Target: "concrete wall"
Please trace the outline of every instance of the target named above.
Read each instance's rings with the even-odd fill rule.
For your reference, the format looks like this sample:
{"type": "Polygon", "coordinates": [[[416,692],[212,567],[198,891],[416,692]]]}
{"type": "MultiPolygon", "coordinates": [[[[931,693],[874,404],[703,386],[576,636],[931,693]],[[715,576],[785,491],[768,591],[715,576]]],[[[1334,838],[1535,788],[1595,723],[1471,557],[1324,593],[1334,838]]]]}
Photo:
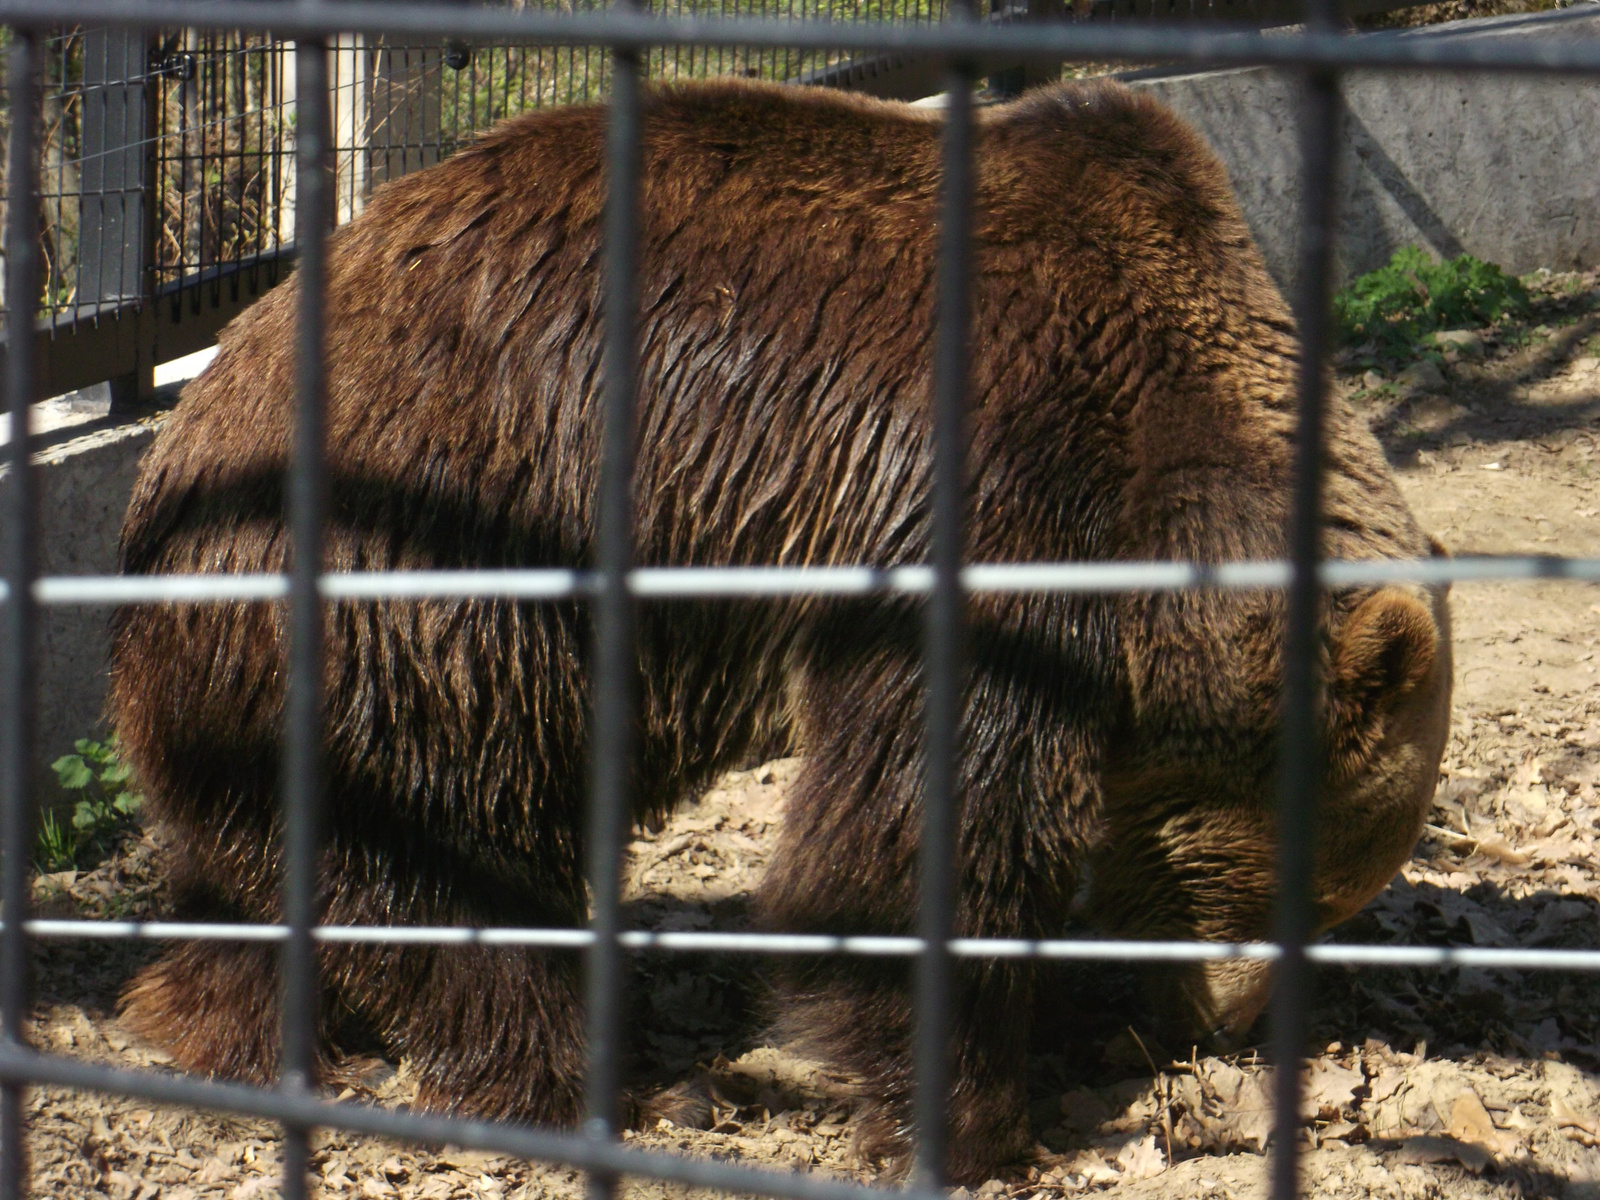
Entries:
{"type": "MultiPolygon", "coordinates": [[[[34,456],[39,469],[39,570],[44,575],[115,574],[117,567],[117,538],[139,460],[151,442],[158,418],[132,422],[95,422],[88,433],[82,425],[36,439],[48,443],[34,456]]],[[[39,682],[35,720],[35,776],[39,794],[48,804],[70,806],[69,798],[59,790],[48,763],[71,751],[78,737],[102,735],[107,680],[109,608],[55,605],[41,610],[38,646],[39,682]]],[[[10,473],[0,469],[0,504],[5,504],[12,482],[10,473]]],[[[0,527],[0,554],[9,553],[9,536],[0,527]]]]}
{"type": "MultiPolygon", "coordinates": [[[[1448,258],[1468,252],[1514,273],[1590,266],[1600,261],[1600,85],[1568,79],[1498,76],[1353,72],[1345,79],[1345,148],[1339,177],[1341,277],[1346,278],[1383,266],[1395,249],[1414,242],[1448,258]]],[[[1171,106],[1205,134],[1227,166],[1247,219],[1275,277],[1286,288],[1292,284],[1300,226],[1297,208],[1300,164],[1294,82],[1276,70],[1250,69],[1130,80],[1171,106]]],[[[1588,5],[1560,12],[1454,22],[1406,34],[1416,38],[1600,38],[1600,11],[1588,5]]]]}

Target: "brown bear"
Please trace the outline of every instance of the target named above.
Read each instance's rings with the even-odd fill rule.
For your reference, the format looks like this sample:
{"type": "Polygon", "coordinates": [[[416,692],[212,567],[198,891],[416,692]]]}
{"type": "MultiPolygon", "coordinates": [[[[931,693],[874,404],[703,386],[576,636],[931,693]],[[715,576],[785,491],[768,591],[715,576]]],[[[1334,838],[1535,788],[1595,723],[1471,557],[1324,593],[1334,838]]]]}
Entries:
{"type": "MultiPolygon", "coordinates": [[[[637,488],[637,556],[652,565],[914,564],[927,553],[930,359],[941,114],[823,91],[727,82],[661,87],[645,101],[637,488]]],[[[1150,100],[1104,84],[1050,87],[978,117],[968,555],[980,562],[1272,559],[1285,553],[1297,364],[1294,325],[1243,224],[1222,168],[1198,136],[1150,100]]],[[[506,123],[440,166],[390,184],[332,242],[328,268],[330,570],[574,566],[590,559],[597,469],[603,106],[573,106],[506,123]]],[[[1107,932],[1144,937],[1259,938],[1268,932],[1282,595],[1269,590],[1131,595],[975,594],[970,601],[970,673],[960,765],[960,934],[1048,938],[1084,910],[1107,932]]],[[[574,926],[587,917],[582,855],[590,617],[583,603],[397,601],[330,605],[327,647],[328,840],[321,865],[323,920],[335,923],[574,926]]],[[[641,737],[633,774],[635,816],[659,815],[775,737],[791,736],[806,754],[759,910],[772,930],[899,933],[913,929],[920,779],[919,605],[911,599],[797,599],[647,603],[639,619],[641,737]]],[[[285,614],[271,603],[124,607],[114,617],[113,716],[171,843],[178,908],[187,917],[267,921],[278,915],[277,770],[283,697],[285,614]]],[[[414,1065],[428,1108],[559,1124],[579,1116],[584,1053],[577,960],[531,949],[322,946],[324,1054],[336,1056],[339,1022],[357,1017],[414,1065]]],[[[1443,745],[1451,666],[1443,595],[1393,586],[1339,591],[1325,605],[1327,783],[1316,887],[1323,923],[1343,919],[1385,885],[1418,836],[1443,745]]],[[[293,392],[293,282],[233,323],[211,368],[189,387],[144,464],[122,535],[127,572],[275,572],[284,566],[283,479],[293,392]]],[[[130,987],[128,1017],[190,1069],[264,1081],[275,1074],[277,986],[271,947],[198,942],[173,948],[130,987]]],[[[961,969],[953,1048],[951,1175],[970,1182],[1029,1148],[1023,1076],[1034,968],[993,962],[961,969]]],[[[876,1151],[903,1152],[910,1107],[905,969],[827,959],[792,970],[775,1002],[792,1029],[859,1084],[875,1106],[876,1151]]],[[[1329,417],[1326,553],[1339,558],[1418,557],[1431,553],[1361,421],[1336,402],[1329,417]]],[[[1181,972],[1172,990],[1199,1030],[1246,1025],[1261,1003],[1263,971],[1234,965],[1181,972]]]]}

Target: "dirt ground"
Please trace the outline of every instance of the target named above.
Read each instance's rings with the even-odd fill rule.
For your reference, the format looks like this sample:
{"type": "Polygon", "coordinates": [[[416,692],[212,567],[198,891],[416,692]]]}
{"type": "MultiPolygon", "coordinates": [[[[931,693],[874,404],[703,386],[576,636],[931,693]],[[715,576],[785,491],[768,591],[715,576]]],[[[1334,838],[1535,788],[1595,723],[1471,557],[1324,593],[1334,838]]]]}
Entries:
{"type": "MultiPolygon", "coordinates": [[[[1320,975],[1305,1125],[1307,1195],[1330,1197],[1600,1197],[1600,978],[1569,974],[1325,969],[1320,975]]],[[[1338,940],[1467,945],[1594,946],[1600,887],[1594,841],[1600,761],[1600,687],[1596,659],[1600,588],[1546,582],[1458,585],[1453,596],[1457,674],[1453,731],[1428,832],[1402,877],[1335,936],[1338,940]]],[[[1381,362],[1346,353],[1337,385],[1375,424],[1422,522],[1459,553],[1539,553],[1600,556],[1600,274],[1542,277],[1533,318],[1445,349],[1434,363],[1381,362]]],[[[1065,980],[1033,1059],[1036,1162],[975,1190],[980,1197],[1046,1200],[1087,1191],[1146,1198],[1264,1197],[1269,1080],[1254,1051],[1223,1057],[1154,1042],[1132,973],[1101,965],[1065,980]]],[[[643,1066],[663,1081],[706,1078],[715,1101],[715,1126],[706,1132],[664,1127],[628,1135],[634,1143],[778,1168],[805,1167],[867,1181],[876,1175],[853,1155],[849,1082],[786,1054],[764,1036],[759,962],[659,955],[639,959],[632,1009],[643,1066]]],[[[232,1200],[276,1196],[277,1134],[272,1126],[45,1088],[28,1102],[36,1195],[232,1200]]],[[[637,834],[629,871],[632,919],[642,927],[683,929],[740,928],[799,761],[790,758],[730,776],[658,832],[637,834]]],[[[579,1173],[469,1152],[423,1150],[338,1134],[321,1134],[315,1160],[324,1195],[364,1197],[577,1197],[579,1173]]],[[[116,995],[152,947],[53,942],[38,947],[37,1044],[62,1053],[159,1070],[163,1057],[119,1028],[116,995]]],[[[164,900],[155,843],[147,832],[90,872],[40,878],[36,895],[48,916],[159,914],[164,900]]],[[[343,1096],[403,1105],[413,1093],[405,1064],[376,1061],[343,1096]]],[[[629,1198],[681,1190],[635,1180],[629,1198]]]]}

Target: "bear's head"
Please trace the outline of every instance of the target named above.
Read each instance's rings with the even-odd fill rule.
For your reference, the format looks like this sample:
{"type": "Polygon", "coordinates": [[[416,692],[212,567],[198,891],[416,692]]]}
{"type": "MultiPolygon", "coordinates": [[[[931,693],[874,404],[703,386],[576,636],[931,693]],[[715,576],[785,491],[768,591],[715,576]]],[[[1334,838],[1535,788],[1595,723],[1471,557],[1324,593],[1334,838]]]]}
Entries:
{"type": "MultiPolygon", "coordinates": [[[[1130,718],[1101,778],[1107,814],[1085,888],[1089,917],[1100,930],[1117,937],[1238,942],[1269,939],[1277,884],[1277,741],[1281,680],[1282,601],[1277,596],[1191,602],[1188,618],[1212,616],[1185,654],[1146,653],[1146,661],[1173,672],[1197,718],[1177,719],[1184,697],[1147,691],[1152,720],[1130,718]]],[[[1312,892],[1319,931],[1349,918],[1384,888],[1409,857],[1430,807],[1447,735],[1452,676],[1449,615],[1445,589],[1390,586],[1330,598],[1324,640],[1322,726],[1327,769],[1319,795],[1312,892]]],[[[1217,1037],[1224,1042],[1248,1030],[1270,993],[1270,967],[1264,960],[1228,959],[1150,971],[1159,1009],[1176,1039],[1217,1037]]]]}

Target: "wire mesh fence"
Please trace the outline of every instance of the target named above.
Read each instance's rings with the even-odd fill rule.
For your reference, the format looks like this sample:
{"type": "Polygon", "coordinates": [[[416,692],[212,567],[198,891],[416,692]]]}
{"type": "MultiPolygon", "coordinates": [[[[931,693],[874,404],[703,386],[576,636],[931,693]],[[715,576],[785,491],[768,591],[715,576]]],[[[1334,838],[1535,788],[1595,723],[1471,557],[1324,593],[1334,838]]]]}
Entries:
{"type": "MultiPolygon", "coordinates": [[[[1321,766],[1315,722],[1317,607],[1320,589],[1369,579],[1600,578],[1600,561],[1557,559],[1323,563],[1319,552],[1322,415],[1331,247],[1329,203],[1339,71],[1349,67],[1600,73],[1600,47],[1573,41],[1488,46],[1343,39],[1323,6],[1303,34],[1287,37],[1061,23],[1020,31],[970,20],[859,24],[664,18],[624,10],[588,13],[500,12],[421,4],[332,5],[217,0],[203,9],[216,52],[238,68],[232,77],[184,59],[192,40],[161,41],[159,86],[213,165],[141,218],[169,227],[174,267],[234,264],[285,242],[282,206],[292,202],[303,300],[296,329],[296,414],[286,522],[296,553],[284,575],[36,579],[33,537],[38,512],[26,437],[13,437],[0,703],[4,923],[0,946],[0,1198],[25,1192],[21,1094],[27,1084],[48,1082],[279,1119],[286,1129],[284,1196],[305,1195],[307,1132],[320,1126],[493,1149],[585,1167],[603,1196],[623,1173],[758,1194],[852,1200],[875,1192],[843,1183],[629,1150],[617,1141],[620,954],[632,948],[898,956],[916,959],[917,1192],[936,1195],[942,1183],[951,957],[1074,957],[1131,960],[1270,959],[1276,963],[1273,1056],[1296,1063],[1303,1049],[1309,965],[1314,961],[1429,966],[1466,963],[1544,969],[1600,969],[1600,952],[1310,945],[1308,837],[1321,766]],[[962,565],[973,59],[988,54],[1049,63],[1075,58],[1275,65],[1302,72],[1306,247],[1297,312],[1301,342],[1297,459],[1288,562],[1217,565],[1077,563],[962,565]],[[664,45],[693,64],[692,47],[755,55],[756,71],[783,54],[918,53],[948,63],[936,313],[932,533],[926,564],[899,568],[635,569],[630,488],[636,353],[640,80],[664,45]],[[604,82],[611,99],[606,171],[612,188],[605,229],[605,415],[593,570],[321,574],[324,513],[324,243],[337,204],[353,214],[374,181],[449,144],[425,132],[431,96],[460,130],[462,100],[433,85],[450,67],[447,35],[574,47],[608,45],[604,82]],[[1272,943],[1237,945],[952,938],[953,845],[964,594],[987,590],[1084,591],[1218,587],[1283,588],[1288,594],[1278,926],[1272,943]],[[833,591],[924,595],[927,722],[917,937],[622,933],[616,911],[618,842],[626,801],[635,605],[640,599],[695,594],[774,596],[833,591]],[[589,878],[594,911],[588,930],[319,926],[315,901],[325,597],[587,596],[597,617],[589,878]],[[288,603],[290,693],[285,720],[283,920],[276,924],[233,927],[26,921],[33,812],[28,769],[32,644],[38,604],[202,603],[226,598],[288,603]],[[588,957],[589,1123],[581,1135],[375,1109],[319,1099],[311,1082],[316,996],[315,942],[344,939],[544,945],[582,949],[588,957]],[[32,1049],[25,1038],[29,937],[257,938],[284,945],[283,1082],[274,1090],[109,1069],[32,1049]],[[295,171],[265,152],[268,104],[286,99],[281,46],[257,31],[295,37],[295,171]],[[190,129],[181,116],[190,85],[237,104],[237,131],[190,129]],[[392,54],[384,41],[345,42],[350,27],[442,49],[392,54]],[[423,79],[397,102],[364,71],[423,79]],[[346,143],[338,134],[344,120],[370,131],[346,143]]],[[[88,136],[47,120],[35,76],[54,60],[115,61],[115,50],[40,32],[61,19],[109,29],[142,51],[150,30],[194,20],[195,8],[161,0],[0,0],[0,17],[17,29],[10,46],[7,295],[42,295],[67,251],[39,237],[41,208],[70,194],[40,166],[49,137],[89,161],[88,136]]],[[[529,62],[559,64],[570,86],[600,86],[601,60],[505,56],[485,55],[482,117],[508,115],[521,102],[529,62]]],[[[14,430],[25,430],[37,383],[33,313],[14,303],[7,312],[6,384],[14,430]]],[[[1294,1196],[1299,1073],[1278,1072],[1275,1195],[1294,1196]]],[[[98,193],[126,216],[128,191],[108,169],[98,193]]],[[[59,304],[84,305],[81,269],[59,304]]],[[[470,86],[465,121],[479,121],[477,85],[470,86]]],[[[544,95],[537,66],[527,94],[544,95]]]]}
{"type": "Polygon", "coordinates": [[[74,28],[47,38],[41,101],[41,264],[43,317],[55,324],[70,324],[116,314],[122,307],[220,266],[275,253],[293,234],[283,223],[292,171],[288,166],[291,91],[286,91],[283,54],[263,35],[188,32],[150,38],[118,30],[74,28]]]}
{"type": "MultiPolygon", "coordinates": [[[[41,315],[56,337],[164,301],[176,319],[225,302],[252,299],[285,275],[294,245],[294,79],[291,44],[268,33],[196,29],[133,31],[81,26],[50,34],[41,48],[41,315]]],[[[328,45],[330,99],[337,174],[336,221],[351,219],[382,182],[440,161],[492,124],[538,108],[598,99],[608,90],[608,56],[601,46],[536,46],[345,35],[328,45]]],[[[645,68],[652,79],[734,76],[785,81],[824,71],[841,56],[827,50],[674,47],[652,51],[645,68]]],[[[692,3],[676,0],[672,15],[745,15],[929,23],[943,18],[935,0],[770,0],[692,3]]],[[[189,347],[182,339],[154,355],[189,347]]]]}
{"type": "MultiPolygon", "coordinates": [[[[40,233],[41,396],[111,379],[117,406],[149,396],[152,365],[205,347],[227,320],[284,277],[294,252],[292,44],[271,33],[189,28],[137,30],[58,25],[41,46],[40,233]]],[[[376,34],[340,36],[328,45],[337,181],[335,220],[349,220],[382,182],[438,161],[499,120],[545,106],[591,100],[607,94],[609,61],[602,45],[534,45],[376,34]]],[[[814,47],[684,45],[647,50],[641,66],[648,78],[664,80],[728,75],[852,89],[909,100],[937,89],[938,63],[925,56],[814,47]]],[[[1296,19],[1299,0],[1108,0],[997,2],[985,19],[1009,24],[1043,20],[1205,19],[1270,24],[1296,19]]],[[[669,0],[650,9],[663,16],[845,21],[935,27],[947,18],[943,0],[669,0]]],[[[993,63],[989,84],[1004,94],[1054,78],[1058,65],[993,63]]],[[[1362,0],[1361,12],[1403,7],[1416,0],[1362,0]]],[[[536,3],[531,10],[557,12],[560,5],[536,3]]]]}

